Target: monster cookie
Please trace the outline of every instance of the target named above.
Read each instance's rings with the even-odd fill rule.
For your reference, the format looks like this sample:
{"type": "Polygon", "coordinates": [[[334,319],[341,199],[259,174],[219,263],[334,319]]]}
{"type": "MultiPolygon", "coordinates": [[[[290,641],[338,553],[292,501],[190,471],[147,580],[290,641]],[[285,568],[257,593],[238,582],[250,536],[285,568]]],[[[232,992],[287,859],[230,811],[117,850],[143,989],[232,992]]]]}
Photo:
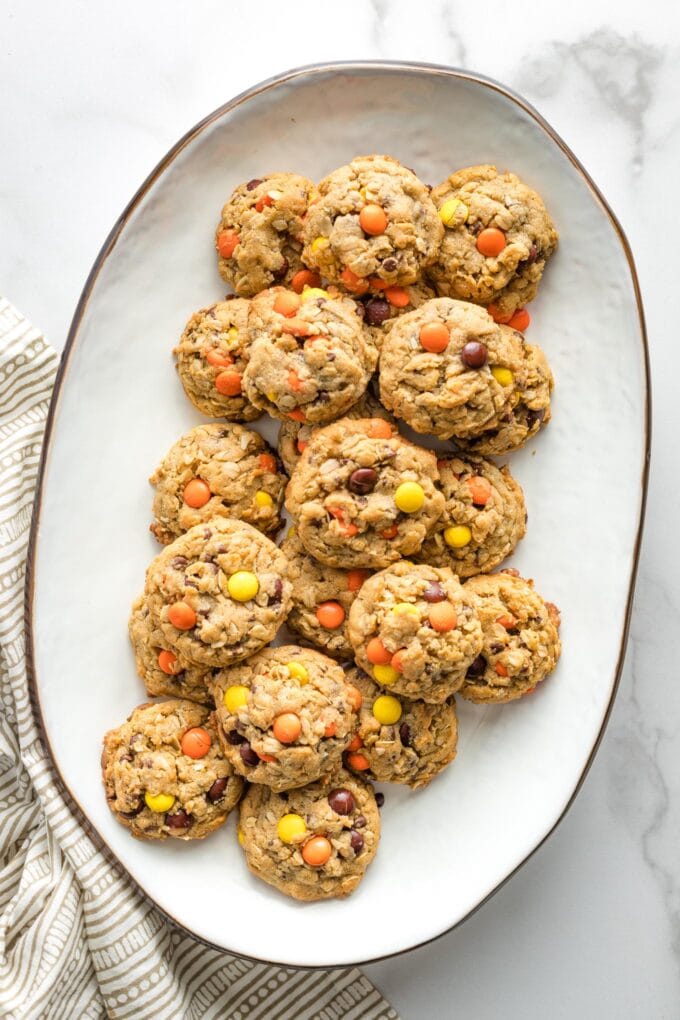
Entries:
{"type": "Polygon", "coordinates": [[[215,667],[224,666],[245,659],[273,639],[290,608],[292,587],[288,575],[288,566],[284,554],[267,538],[247,523],[225,518],[216,518],[204,525],[197,525],[166,547],[149,566],[146,577],[145,596],[148,607],[170,648],[184,661],[215,667]]]}
{"type": "Polygon", "coordinates": [[[158,624],[152,617],[142,595],[133,604],[128,629],[135,657],[136,669],[150,696],[164,696],[186,699],[200,703],[213,704],[208,682],[214,671],[208,667],[193,664],[183,660],[170,648],[158,624]]]}
{"type": "Polygon", "coordinates": [[[374,278],[387,284],[404,285],[417,282],[423,268],[433,261],[444,233],[444,228],[426,187],[414,173],[389,156],[374,155],[355,159],[332,173],[319,184],[319,200],[310,206],[303,228],[303,262],[331,281],[341,284],[356,292],[366,281],[370,287],[374,278]]]}
{"type": "Polygon", "coordinates": [[[242,803],[240,812],[239,839],[244,849],[248,866],[255,875],[294,899],[311,901],[346,896],[356,888],[375,854],[380,836],[380,818],[375,796],[370,786],[343,769],[303,788],[279,794],[264,786],[251,785],[242,803]]]}
{"type": "Polygon", "coordinates": [[[240,799],[244,784],[221,752],[209,711],[205,706],[174,698],[168,701],[144,704],[134,710],[123,725],[105,734],[101,763],[107,801],[116,818],[136,836],[145,839],[179,838],[184,840],[202,838],[221,826],[240,799]]]}
{"type": "Polygon", "coordinates": [[[528,324],[528,314],[518,310],[535,296],[546,262],[555,249],[559,237],[539,195],[511,173],[498,173],[495,167],[485,165],[466,168],[453,174],[431,192],[446,230],[436,259],[427,271],[440,294],[490,306],[497,319],[521,330],[528,324]]]}
{"type": "Polygon", "coordinates": [[[362,569],[343,570],[322,565],[307,553],[293,528],[281,546],[289,564],[289,574],[293,587],[292,608],[286,622],[288,627],[305,643],[309,643],[337,659],[352,659],[353,651],[347,635],[348,614],[357,593],[370,572],[362,569]]]}
{"type": "MultiPolygon", "coordinates": [[[[278,437],[278,451],[288,475],[292,473],[308,443],[313,427],[291,419],[286,419],[281,424],[278,437]]],[[[378,400],[368,391],[342,416],[346,418],[382,418],[394,424],[394,419],[378,400]]]]}
{"type": "Polygon", "coordinates": [[[242,378],[248,355],[247,332],[246,328],[249,306],[248,300],[232,298],[210,306],[195,313],[189,321],[174,352],[178,374],[186,394],[197,409],[208,416],[240,421],[250,421],[260,416],[261,411],[253,406],[242,391],[242,378]]]}
{"type": "Polygon", "coordinates": [[[296,174],[274,173],[238,186],[224,207],[215,237],[220,276],[240,295],[249,297],[276,283],[291,281],[302,270],[300,233],[310,197],[315,191],[311,181],[296,174]]]}
{"type": "Polygon", "coordinates": [[[348,634],[354,649],[357,664],[380,684],[389,687],[391,692],[431,703],[441,703],[462,686],[468,669],[482,650],[483,634],[473,594],[461,585],[457,576],[449,569],[416,564],[403,560],[371,576],[362,586],[350,611],[348,634]]]}
{"type": "Polygon", "coordinates": [[[436,566],[448,566],[462,578],[492,571],[511,553],[526,531],[526,512],[523,491],[506,466],[499,468],[490,461],[482,458],[468,459],[453,455],[438,462],[441,488],[446,500],[445,510],[436,525],[436,529],[425,541],[416,557],[421,561],[436,566]]]}
{"type": "Polygon", "coordinates": [[[216,707],[216,721],[224,754],[237,772],[253,783],[261,783],[277,791],[286,790],[312,782],[341,763],[342,753],[349,744],[356,721],[356,710],[361,696],[346,680],[342,668],[330,658],[311,650],[291,645],[266,649],[242,664],[222,671],[216,675],[212,686],[216,707]]]}
{"type": "Polygon", "coordinates": [[[327,565],[345,567],[380,567],[417,552],[444,509],[444,497],[437,487],[438,475],[435,455],[401,438],[394,427],[382,419],[342,419],[313,433],[287,488],[286,506],[294,518],[300,540],[309,553],[327,565]]]}
{"type": "Polygon", "coordinates": [[[482,575],[469,579],[463,588],[476,599],[484,636],[482,652],[468,668],[466,680],[460,692],[469,701],[504,703],[528,694],[553,671],[560,656],[561,646],[558,632],[560,617],[557,607],[544,601],[534,590],[532,581],[521,578],[516,571],[502,571],[496,574],[482,575]]]}
{"type": "Polygon", "coordinates": [[[448,764],[455,758],[457,743],[457,722],[454,696],[436,705],[395,696],[389,688],[380,687],[360,669],[354,668],[348,672],[348,678],[362,694],[362,703],[359,716],[359,726],[345,755],[347,767],[379,782],[405,783],[414,788],[425,786],[448,764]]]}
{"type": "Polygon", "coordinates": [[[153,508],[154,519],[150,529],[161,543],[168,543],[190,528],[217,516],[230,517],[245,521],[266,534],[276,534],[282,523],[280,512],[283,501],[286,479],[272,450],[257,432],[236,424],[204,424],[192,429],[173,445],[149,480],[157,488],[153,508]]]}
{"type": "Polygon", "coordinates": [[[264,292],[252,301],[248,324],[251,345],[249,362],[244,375],[244,385],[248,398],[257,406],[276,417],[314,424],[329,422],[349,409],[364,392],[377,360],[377,351],[364,334],[361,318],[354,300],[341,296],[333,297],[319,288],[306,288],[301,296],[284,288],[273,288],[264,292]]]}
{"type": "Polygon", "coordinates": [[[419,432],[463,441],[478,453],[493,452],[499,454],[520,446],[549,419],[552,376],[541,351],[524,343],[522,334],[506,326],[496,324],[487,312],[475,305],[439,297],[425,303],[418,309],[400,318],[389,331],[383,343],[380,359],[380,396],[383,404],[419,432]]]}

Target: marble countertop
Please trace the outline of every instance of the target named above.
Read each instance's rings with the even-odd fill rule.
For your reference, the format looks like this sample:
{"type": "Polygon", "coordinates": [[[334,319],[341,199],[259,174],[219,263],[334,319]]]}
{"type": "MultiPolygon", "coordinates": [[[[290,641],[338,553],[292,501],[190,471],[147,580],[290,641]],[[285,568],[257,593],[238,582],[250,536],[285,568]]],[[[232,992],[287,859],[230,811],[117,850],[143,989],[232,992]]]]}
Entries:
{"type": "MultiPolygon", "coordinates": [[[[57,5],[40,0],[7,0],[0,9],[0,224],[0,290],[61,348],[89,267],[115,219],[147,173],[181,134],[208,112],[248,86],[287,68],[316,61],[355,58],[400,58],[445,63],[492,75],[524,94],[542,112],[585,164],[620,218],[636,255],[648,320],[654,391],[654,449],[646,529],[625,671],[609,727],[579,798],[552,838],[497,895],[460,928],[421,950],[365,969],[406,1020],[457,1016],[483,1020],[505,1018],[675,1018],[680,1010],[680,691],[671,637],[678,624],[680,544],[673,535],[680,503],[677,439],[680,423],[678,339],[668,311],[676,301],[673,204],[663,196],[680,163],[680,14],[672,0],[652,0],[640,6],[581,0],[552,7],[522,0],[479,6],[441,0],[356,0],[334,8],[306,0],[293,4],[163,0],[102,5],[73,0],[57,5]]],[[[442,136],[456,133],[442,111],[442,136]]],[[[405,923],[408,916],[408,889],[394,889],[404,900],[405,923]]]]}

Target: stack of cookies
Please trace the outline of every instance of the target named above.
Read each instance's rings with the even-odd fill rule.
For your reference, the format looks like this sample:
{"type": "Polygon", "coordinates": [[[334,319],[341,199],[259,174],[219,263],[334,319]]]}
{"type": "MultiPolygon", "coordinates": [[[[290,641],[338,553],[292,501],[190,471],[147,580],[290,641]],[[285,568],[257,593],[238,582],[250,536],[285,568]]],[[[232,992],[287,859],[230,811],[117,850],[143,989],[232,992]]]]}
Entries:
{"type": "Polygon", "coordinates": [[[215,235],[219,272],[236,293],[192,315],[174,351],[180,380],[194,407],[217,422],[199,425],[176,441],[150,479],[156,489],[151,530],[164,548],[148,567],[143,593],[134,603],[129,627],[138,672],[154,701],[138,707],[121,727],[106,734],[102,761],[107,799],[116,817],[138,837],[195,839],[216,830],[239,804],[238,834],[251,872],[287,894],[306,901],[347,895],[357,886],[378,848],[382,799],[371,781],[424,786],[456,757],[456,693],[472,702],[502,704],[529,694],[552,672],[560,655],[559,612],[513,569],[497,570],[527,530],[524,494],[508,468],[488,458],[516,451],[549,422],[553,378],[543,351],[523,338],[531,318],[524,305],[533,298],[558,238],[541,197],[514,175],[483,165],[458,171],[433,190],[390,156],[356,158],[315,185],[297,174],[275,173],[238,186],[225,206],[215,235]],[[265,413],[280,421],[277,451],[248,425],[265,413]],[[401,434],[400,423],[438,447],[436,452],[401,434]],[[283,503],[293,523],[280,547],[273,542],[283,525],[283,503]]]}

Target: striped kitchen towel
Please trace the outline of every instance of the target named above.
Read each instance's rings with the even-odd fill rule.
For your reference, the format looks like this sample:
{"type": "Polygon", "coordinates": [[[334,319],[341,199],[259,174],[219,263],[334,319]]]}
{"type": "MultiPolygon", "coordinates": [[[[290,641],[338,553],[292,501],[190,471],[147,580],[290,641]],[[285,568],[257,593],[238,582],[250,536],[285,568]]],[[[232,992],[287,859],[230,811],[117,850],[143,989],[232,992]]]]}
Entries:
{"type": "Polygon", "coordinates": [[[174,928],[101,853],[69,810],[58,789],[32,715],[27,686],[23,623],[23,591],[26,548],[43,432],[58,359],[42,335],[0,297],[0,692],[3,710],[0,714],[0,1017],[12,1020],[88,1020],[101,1017],[159,1020],[294,1020],[398,1020],[397,1014],[359,970],[303,971],[260,964],[211,950],[174,928]]]}

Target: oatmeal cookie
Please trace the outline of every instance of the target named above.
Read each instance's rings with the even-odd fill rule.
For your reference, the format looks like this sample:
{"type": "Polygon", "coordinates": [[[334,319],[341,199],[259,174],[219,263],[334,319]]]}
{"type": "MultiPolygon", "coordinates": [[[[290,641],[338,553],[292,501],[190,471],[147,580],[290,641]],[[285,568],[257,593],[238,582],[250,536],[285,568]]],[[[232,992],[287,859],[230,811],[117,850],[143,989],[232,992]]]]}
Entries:
{"type": "Polygon", "coordinates": [[[437,523],[435,531],[426,539],[417,556],[419,561],[442,567],[447,565],[462,578],[492,571],[512,552],[526,532],[526,509],[522,488],[512,476],[507,466],[499,467],[485,458],[464,458],[454,455],[438,461],[440,484],[446,500],[445,510],[437,523]]]}
{"type": "Polygon", "coordinates": [[[197,525],[166,547],[152,562],[147,571],[145,589],[147,605],[171,649],[185,661],[215,667],[229,665],[247,658],[273,639],[290,610],[292,589],[285,556],[271,541],[250,525],[227,518],[215,518],[205,525],[197,525]]]}
{"type": "Polygon", "coordinates": [[[500,321],[508,322],[517,310],[534,298],[547,260],[556,248],[558,236],[541,197],[512,173],[499,173],[494,166],[482,165],[459,170],[432,191],[432,196],[446,229],[436,258],[427,271],[440,295],[472,301],[486,306],[491,305],[500,321]]]}
{"type": "Polygon", "coordinates": [[[174,352],[178,374],[186,394],[194,406],[205,415],[235,421],[251,421],[261,416],[261,411],[250,402],[242,391],[242,377],[248,357],[247,323],[249,302],[244,299],[231,298],[199,310],[189,320],[174,352]]]}
{"type": "Polygon", "coordinates": [[[324,566],[307,553],[295,532],[293,527],[281,546],[289,565],[289,574],[293,587],[291,610],[286,622],[289,629],[303,641],[340,660],[353,658],[353,651],[347,635],[348,615],[352,604],[362,584],[370,575],[370,571],[361,569],[345,570],[324,566]]]}
{"type": "Polygon", "coordinates": [[[541,351],[525,343],[522,334],[506,326],[496,324],[487,312],[475,305],[446,298],[439,298],[427,302],[418,309],[402,317],[393,325],[383,343],[380,359],[380,397],[383,404],[419,432],[470,443],[479,453],[488,452],[478,447],[494,444],[494,452],[501,453],[521,445],[548,420],[552,377],[541,351]]]}
{"type": "Polygon", "coordinates": [[[402,560],[370,577],[361,588],[350,610],[348,634],[354,649],[357,664],[380,684],[389,687],[391,693],[436,704],[445,701],[464,684],[467,670],[482,650],[483,634],[474,596],[461,585],[457,576],[448,568],[438,568],[402,560]]]}
{"type": "Polygon", "coordinates": [[[161,543],[167,544],[191,527],[219,516],[243,520],[269,536],[276,534],[282,525],[281,510],[287,480],[273,451],[258,433],[238,424],[204,424],[191,429],[172,446],[150,479],[156,490],[153,508],[154,519],[149,529],[161,543]]]}
{"type": "Polygon", "coordinates": [[[347,673],[348,678],[362,694],[358,728],[351,745],[352,749],[345,754],[345,766],[379,782],[405,783],[414,788],[425,786],[447,765],[455,758],[457,745],[457,721],[454,696],[436,705],[394,696],[390,688],[381,687],[360,669],[355,667],[347,673]]]}
{"type": "Polygon", "coordinates": [[[375,796],[370,786],[343,769],[320,781],[285,794],[277,794],[265,786],[252,785],[241,803],[239,837],[244,849],[248,866],[255,875],[294,899],[310,901],[347,896],[357,887],[375,854],[380,836],[380,818],[375,796]]]}
{"type": "Polygon", "coordinates": [[[401,438],[394,427],[382,419],[343,419],[313,433],[286,490],[286,506],[294,519],[300,540],[309,553],[326,565],[342,567],[381,567],[417,551],[443,511],[444,497],[437,487],[438,473],[434,454],[401,438]]]}
{"type": "Polygon", "coordinates": [[[427,188],[414,173],[389,156],[373,155],[354,159],[351,163],[334,171],[319,184],[319,200],[310,206],[303,228],[304,248],[302,258],[306,265],[316,269],[329,280],[356,290],[359,281],[374,277],[389,284],[406,285],[418,281],[422,271],[435,257],[444,233],[444,228],[427,188]]]}
{"type": "Polygon", "coordinates": [[[171,650],[159,626],[150,613],[144,597],[140,596],[133,604],[128,629],[134,653],[137,671],[150,696],[168,696],[212,705],[213,700],[208,684],[214,672],[211,668],[193,664],[184,660],[171,650]]]}
{"type": "Polygon", "coordinates": [[[137,837],[144,839],[163,839],[171,837],[187,840],[202,838],[222,825],[242,795],[244,784],[221,752],[210,712],[206,707],[189,701],[174,699],[158,703],[149,703],[137,706],[123,725],[105,734],[101,761],[106,798],[115,817],[137,837]]]}
{"type": "Polygon", "coordinates": [[[484,636],[484,643],[481,653],[469,667],[461,695],[471,701],[485,703],[504,703],[528,694],[555,669],[561,650],[559,634],[560,614],[556,606],[543,600],[534,590],[533,581],[524,579],[513,570],[469,578],[464,587],[476,600],[484,636]]]}
{"type": "Polygon", "coordinates": [[[422,282],[405,287],[382,287],[378,290],[370,290],[360,300],[360,306],[363,311],[364,325],[375,347],[380,350],[385,336],[393,324],[401,316],[421,306],[424,302],[436,297],[435,291],[422,282]]]}
{"type": "Polygon", "coordinates": [[[251,345],[249,363],[244,376],[245,391],[252,402],[275,417],[317,424],[329,422],[349,409],[364,393],[377,359],[377,352],[365,335],[356,302],[346,297],[333,297],[320,288],[308,288],[300,295],[284,288],[273,288],[264,292],[252,301],[248,324],[251,345]]]}
{"type": "Polygon", "coordinates": [[[302,246],[300,238],[303,221],[310,198],[315,192],[313,183],[300,175],[288,173],[273,173],[237,186],[223,209],[215,237],[220,276],[240,295],[249,297],[276,283],[288,283],[302,268],[300,257],[302,246]]]}
{"type": "Polygon", "coordinates": [[[348,745],[356,723],[355,704],[358,699],[356,690],[349,685],[342,669],[337,663],[318,652],[292,645],[265,649],[245,663],[218,672],[212,685],[216,708],[216,722],[224,754],[238,773],[253,783],[261,783],[277,791],[288,790],[316,780],[323,774],[340,765],[342,753],[348,745]]]}

